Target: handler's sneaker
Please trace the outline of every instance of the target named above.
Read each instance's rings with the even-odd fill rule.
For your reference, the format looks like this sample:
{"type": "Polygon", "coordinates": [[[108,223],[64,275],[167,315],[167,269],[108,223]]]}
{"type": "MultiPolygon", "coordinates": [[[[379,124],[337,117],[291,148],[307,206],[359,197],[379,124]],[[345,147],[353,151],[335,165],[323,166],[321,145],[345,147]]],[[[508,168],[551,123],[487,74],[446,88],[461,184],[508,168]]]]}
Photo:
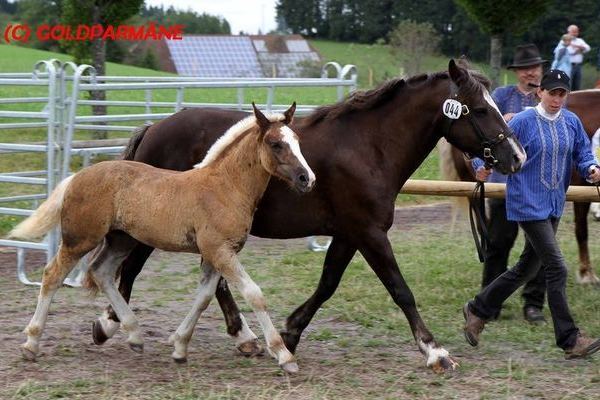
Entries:
{"type": "Polygon", "coordinates": [[[479,334],[483,331],[485,324],[485,320],[481,319],[471,312],[468,301],[463,308],[463,315],[466,322],[464,328],[464,335],[466,340],[470,345],[474,347],[478,345],[479,334]]]}
{"type": "Polygon", "coordinates": [[[600,350],[600,339],[590,338],[584,336],[580,334],[577,337],[575,345],[571,348],[565,350],[565,358],[568,359],[584,358],[600,350]]]}

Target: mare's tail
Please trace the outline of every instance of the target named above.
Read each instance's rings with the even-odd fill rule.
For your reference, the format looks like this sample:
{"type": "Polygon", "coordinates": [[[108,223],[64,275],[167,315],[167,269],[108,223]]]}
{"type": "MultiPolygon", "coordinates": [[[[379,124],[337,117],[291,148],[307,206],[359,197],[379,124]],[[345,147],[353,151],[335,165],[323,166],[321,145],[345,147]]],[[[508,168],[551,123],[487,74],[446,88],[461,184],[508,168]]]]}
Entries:
{"type": "Polygon", "coordinates": [[[37,208],[33,214],[19,224],[9,232],[8,237],[29,240],[40,238],[60,223],[60,216],[65,193],[73,177],[71,176],[62,181],[44,202],[37,208]]]}
{"type": "Polygon", "coordinates": [[[140,143],[144,137],[146,132],[153,124],[146,124],[142,126],[135,129],[131,138],[127,146],[121,155],[121,159],[126,160],[134,160],[135,153],[140,143]]]}

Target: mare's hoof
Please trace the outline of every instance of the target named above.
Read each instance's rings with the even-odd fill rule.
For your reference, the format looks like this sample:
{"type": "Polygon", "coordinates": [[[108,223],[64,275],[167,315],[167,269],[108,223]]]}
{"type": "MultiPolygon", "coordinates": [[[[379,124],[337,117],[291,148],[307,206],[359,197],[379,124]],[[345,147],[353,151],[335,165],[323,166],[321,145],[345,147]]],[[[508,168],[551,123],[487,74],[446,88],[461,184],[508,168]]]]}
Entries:
{"type": "Polygon", "coordinates": [[[177,358],[173,357],[173,361],[177,364],[186,364],[187,362],[187,357],[177,358]]]}
{"type": "Polygon", "coordinates": [[[282,338],[287,349],[293,354],[295,353],[299,340],[299,335],[294,335],[286,331],[281,331],[280,334],[282,338]]]}
{"type": "Polygon", "coordinates": [[[22,358],[28,361],[36,361],[36,353],[29,349],[25,347],[25,345],[21,346],[21,348],[22,358]]]}
{"type": "Polygon", "coordinates": [[[94,344],[99,345],[101,345],[105,343],[109,338],[105,333],[99,320],[97,320],[93,322],[92,331],[92,336],[94,344]]]}
{"type": "Polygon", "coordinates": [[[436,373],[441,374],[452,371],[459,367],[459,364],[450,357],[440,357],[437,362],[431,365],[432,370],[436,373]]]}
{"type": "Polygon", "coordinates": [[[292,361],[293,362],[288,362],[280,365],[280,366],[283,370],[285,372],[289,374],[293,374],[298,372],[299,370],[297,363],[292,361]]]}
{"type": "Polygon", "coordinates": [[[139,344],[135,343],[129,343],[130,348],[135,352],[138,353],[143,353],[143,347],[144,347],[143,343],[139,344]]]}
{"type": "Polygon", "coordinates": [[[238,351],[243,355],[247,357],[253,357],[263,355],[264,351],[263,347],[262,347],[257,338],[243,343],[237,346],[238,351]]]}

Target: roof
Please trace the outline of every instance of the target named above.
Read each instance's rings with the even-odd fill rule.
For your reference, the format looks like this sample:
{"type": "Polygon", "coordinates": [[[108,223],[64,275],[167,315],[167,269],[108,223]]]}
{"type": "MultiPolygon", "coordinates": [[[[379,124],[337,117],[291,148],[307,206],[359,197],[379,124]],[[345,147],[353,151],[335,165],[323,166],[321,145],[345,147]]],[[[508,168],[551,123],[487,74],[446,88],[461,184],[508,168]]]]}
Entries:
{"type": "Polygon", "coordinates": [[[266,76],[289,77],[297,77],[301,75],[303,68],[297,63],[319,63],[321,59],[317,51],[300,35],[264,35],[242,36],[218,35],[184,35],[182,40],[165,40],[173,64],[177,73],[183,76],[218,77],[262,77],[266,76]]]}

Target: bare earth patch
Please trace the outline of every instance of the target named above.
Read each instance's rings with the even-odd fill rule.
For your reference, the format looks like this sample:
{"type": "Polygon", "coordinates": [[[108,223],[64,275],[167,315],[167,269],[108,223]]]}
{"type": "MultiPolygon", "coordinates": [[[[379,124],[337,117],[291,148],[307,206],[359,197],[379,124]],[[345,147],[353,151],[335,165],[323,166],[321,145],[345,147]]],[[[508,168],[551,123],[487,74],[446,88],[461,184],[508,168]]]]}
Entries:
{"type": "MultiPolygon", "coordinates": [[[[27,362],[21,359],[19,348],[25,337],[22,331],[34,311],[38,288],[17,284],[15,269],[15,253],[3,248],[0,252],[0,360],[0,398],[34,399],[57,398],[121,399],[272,398],[308,399],[413,398],[600,398],[600,364],[597,360],[565,362],[557,350],[549,354],[516,348],[497,342],[486,344],[489,352],[482,352],[463,344],[447,348],[462,366],[459,370],[445,376],[437,376],[425,367],[425,361],[410,338],[403,335],[391,335],[334,317],[316,316],[304,335],[297,352],[300,372],[290,377],[285,375],[270,357],[246,358],[237,353],[233,342],[226,333],[222,316],[214,303],[201,317],[190,345],[188,365],[176,365],[170,359],[172,348],[166,341],[187,311],[198,274],[189,272],[199,261],[195,255],[156,252],[137,282],[133,295],[132,305],[141,324],[145,340],[144,354],[137,354],[130,350],[121,331],[102,346],[94,346],[91,337],[91,325],[106,303],[104,297],[90,298],[80,289],[60,289],[56,295],[41,344],[41,353],[37,362],[27,362]],[[559,362],[561,369],[553,368],[559,362]]],[[[394,229],[413,229],[426,236],[419,228],[424,224],[443,225],[447,230],[450,211],[448,203],[434,206],[405,208],[397,211],[394,229]]],[[[270,256],[305,249],[305,240],[280,241],[251,238],[247,246],[254,252],[267,252],[270,256]]],[[[45,260],[42,254],[29,252],[27,260],[29,270],[42,266],[45,260]]],[[[288,311],[273,305],[271,314],[277,327],[282,325],[288,311]]],[[[249,311],[243,309],[252,328],[259,335],[258,325],[249,311]]],[[[315,274],[320,273],[320,266],[314,265],[315,274]]]]}

